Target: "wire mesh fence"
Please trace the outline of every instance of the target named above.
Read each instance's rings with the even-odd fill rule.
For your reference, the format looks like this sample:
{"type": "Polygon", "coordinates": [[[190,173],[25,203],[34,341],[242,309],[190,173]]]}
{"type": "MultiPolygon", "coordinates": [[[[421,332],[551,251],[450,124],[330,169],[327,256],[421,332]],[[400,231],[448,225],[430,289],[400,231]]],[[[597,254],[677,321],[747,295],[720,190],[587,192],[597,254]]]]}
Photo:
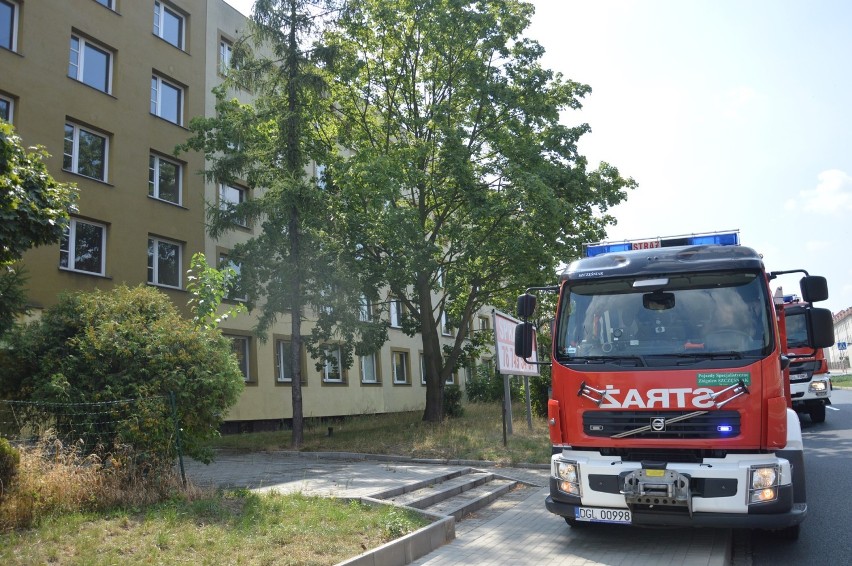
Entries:
{"type": "Polygon", "coordinates": [[[56,440],[65,445],[74,445],[83,453],[103,454],[110,452],[120,445],[138,455],[176,455],[180,462],[181,476],[184,477],[182,456],[180,444],[180,429],[172,395],[141,398],[96,402],[61,403],[0,400],[0,437],[6,438],[11,444],[23,446],[35,444],[45,439],[56,440]]]}

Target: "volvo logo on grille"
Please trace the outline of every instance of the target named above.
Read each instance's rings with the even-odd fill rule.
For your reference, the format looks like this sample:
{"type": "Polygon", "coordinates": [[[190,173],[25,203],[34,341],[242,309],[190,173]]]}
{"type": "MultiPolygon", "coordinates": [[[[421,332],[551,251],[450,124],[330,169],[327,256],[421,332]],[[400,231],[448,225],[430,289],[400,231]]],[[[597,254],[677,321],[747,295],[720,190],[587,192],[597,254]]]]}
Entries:
{"type": "Polygon", "coordinates": [[[658,417],[651,419],[650,423],[651,429],[656,432],[660,432],[665,431],[666,427],[666,423],[664,418],[658,417]]]}

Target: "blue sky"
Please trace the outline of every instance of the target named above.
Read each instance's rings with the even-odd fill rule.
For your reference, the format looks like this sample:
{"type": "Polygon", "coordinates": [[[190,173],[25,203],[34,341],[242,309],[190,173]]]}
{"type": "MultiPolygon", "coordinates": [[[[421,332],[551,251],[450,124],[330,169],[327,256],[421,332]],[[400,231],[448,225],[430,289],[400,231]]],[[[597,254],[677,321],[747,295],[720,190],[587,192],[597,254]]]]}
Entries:
{"type": "MultiPolygon", "coordinates": [[[[852,114],[852,3],[841,0],[792,1],[788,0],[535,0],[536,13],[527,34],[545,46],[544,65],[592,88],[582,110],[564,114],[565,124],[588,123],[591,129],[578,146],[593,167],[605,160],[639,183],[626,202],[611,210],[619,223],[608,230],[608,239],[618,240],[739,229],[742,244],[762,252],[768,270],[802,269],[828,278],[830,299],[820,305],[837,312],[852,306],[852,114]]],[[[786,293],[797,292],[799,274],[778,279],[786,293]]],[[[252,0],[225,0],[244,13],[249,14],[252,0]]]]}

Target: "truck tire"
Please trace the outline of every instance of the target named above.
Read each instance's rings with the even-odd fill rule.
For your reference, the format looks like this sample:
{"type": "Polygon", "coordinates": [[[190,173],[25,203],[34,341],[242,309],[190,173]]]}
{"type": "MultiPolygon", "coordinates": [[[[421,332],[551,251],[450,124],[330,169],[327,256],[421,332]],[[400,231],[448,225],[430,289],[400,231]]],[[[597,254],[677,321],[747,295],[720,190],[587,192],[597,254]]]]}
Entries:
{"type": "Polygon", "coordinates": [[[824,404],[819,404],[817,405],[813,405],[809,408],[808,412],[813,423],[824,423],[826,416],[826,409],[824,404]]]}
{"type": "Polygon", "coordinates": [[[564,517],[565,522],[573,529],[577,528],[581,528],[585,526],[585,522],[581,521],[577,521],[574,517],[564,517]]]}

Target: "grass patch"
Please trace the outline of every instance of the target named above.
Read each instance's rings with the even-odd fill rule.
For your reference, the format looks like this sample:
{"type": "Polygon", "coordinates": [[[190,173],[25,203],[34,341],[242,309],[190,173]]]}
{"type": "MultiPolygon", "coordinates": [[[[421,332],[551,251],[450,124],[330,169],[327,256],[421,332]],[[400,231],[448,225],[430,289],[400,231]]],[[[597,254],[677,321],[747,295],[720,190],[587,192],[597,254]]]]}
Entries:
{"type": "Polygon", "coordinates": [[[845,386],[852,386],[852,374],[840,375],[834,375],[832,374],[831,378],[832,384],[836,385],[845,386]]]}
{"type": "Polygon", "coordinates": [[[151,564],[332,565],[427,525],[428,520],[414,513],[389,506],[369,506],[360,503],[295,494],[282,495],[274,492],[261,495],[242,490],[210,494],[195,500],[181,499],[137,509],[124,508],[102,513],[69,513],[47,519],[36,528],[4,534],[0,539],[0,564],[151,564]]]}
{"type": "MultiPolygon", "coordinates": [[[[534,417],[532,430],[528,427],[522,405],[514,405],[513,435],[507,437],[507,446],[503,446],[501,406],[495,403],[465,404],[463,416],[445,420],[441,423],[430,423],[422,421],[422,411],[357,416],[326,422],[311,421],[304,429],[302,451],[334,451],[392,455],[422,458],[480,460],[494,461],[499,465],[509,465],[521,463],[548,463],[550,458],[550,442],[546,423],[543,418],[534,417]],[[333,427],[333,434],[328,434],[328,427],[333,427]]],[[[291,448],[292,431],[283,431],[226,435],[216,440],[213,447],[221,449],[255,451],[271,451],[291,448]]]]}
{"type": "Polygon", "coordinates": [[[224,491],[185,486],[172,468],[142,475],[113,456],[106,461],[94,456],[83,456],[77,448],[47,441],[38,445],[20,448],[20,466],[0,494],[0,564],[125,564],[221,564],[262,565],[269,564],[332,565],[427,525],[430,521],[417,513],[391,506],[377,506],[301,494],[253,493],[248,490],[224,491]]]}

